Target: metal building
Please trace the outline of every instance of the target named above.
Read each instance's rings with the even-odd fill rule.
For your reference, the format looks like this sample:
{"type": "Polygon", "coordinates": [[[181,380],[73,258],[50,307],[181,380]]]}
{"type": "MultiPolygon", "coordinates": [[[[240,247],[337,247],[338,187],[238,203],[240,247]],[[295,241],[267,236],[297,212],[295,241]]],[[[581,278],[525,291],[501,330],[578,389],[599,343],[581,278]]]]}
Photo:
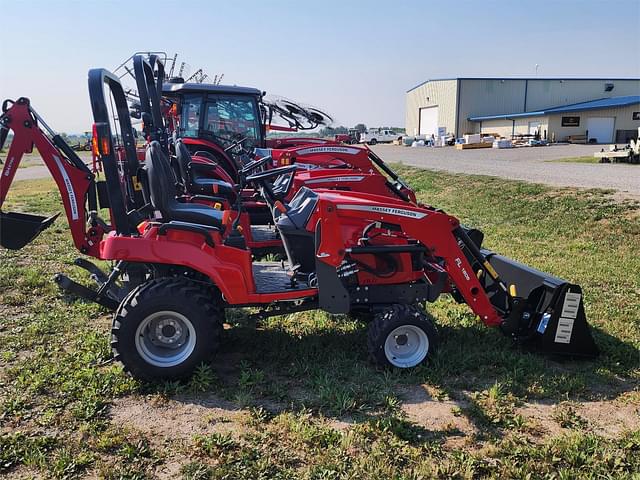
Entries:
{"type": "Polygon", "coordinates": [[[636,120],[634,103],[620,105],[613,98],[640,96],[640,79],[592,78],[452,78],[426,81],[408,91],[406,95],[406,132],[410,135],[438,135],[438,128],[459,137],[466,133],[480,133],[490,127],[499,128],[507,137],[510,130],[515,133],[529,132],[529,122],[544,136],[544,124],[546,120],[546,137],[551,140],[554,134],[557,142],[569,135],[585,134],[587,127],[586,119],[576,125],[570,122],[572,130],[565,130],[569,126],[562,126],[562,111],[552,115],[547,111],[577,104],[609,99],[614,105],[596,104],[587,109],[594,118],[608,118],[601,123],[608,125],[613,121],[612,142],[616,138],[617,130],[631,130],[640,126],[640,115],[636,120]],[[514,123],[514,115],[525,114],[517,118],[514,123]]]}

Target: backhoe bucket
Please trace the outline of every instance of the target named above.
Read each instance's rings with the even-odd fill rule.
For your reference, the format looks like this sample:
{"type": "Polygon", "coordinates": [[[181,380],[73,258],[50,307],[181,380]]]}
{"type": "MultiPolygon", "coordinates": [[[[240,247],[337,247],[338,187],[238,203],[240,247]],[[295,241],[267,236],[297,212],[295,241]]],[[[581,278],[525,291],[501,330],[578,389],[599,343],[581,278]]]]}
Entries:
{"type": "Polygon", "coordinates": [[[22,213],[8,213],[0,212],[0,245],[5,248],[13,250],[18,250],[34,240],[40,233],[51,225],[59,215],[59,213],[49,217],[22,213]]]}
{"type": "Polygon", "coordinates": [[[497,254],[483,250],[492,266],[507,285],[514,289],[516,293],[512,310],[502,327],[503,331],[512,336],[518,341],[537,350],[554,355],[594,358],[599,354],[599,350],[593,339],[584,311],[582,289],[578,286],[497,254]]]}

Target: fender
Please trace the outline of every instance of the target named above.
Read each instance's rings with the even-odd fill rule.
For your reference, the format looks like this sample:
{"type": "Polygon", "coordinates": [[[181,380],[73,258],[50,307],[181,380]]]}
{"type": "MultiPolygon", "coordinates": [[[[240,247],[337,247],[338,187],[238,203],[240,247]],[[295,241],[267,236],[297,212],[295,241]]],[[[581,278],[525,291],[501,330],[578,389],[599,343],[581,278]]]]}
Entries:
{"type": "Polygon", "coordinates": [[[250,251],[225,246],[220,243],[219,233],[212,232],[215,244],[213,248],[206,244],[202,236],[191,232],[179,231],[168,231],[166,235],[158,235],[158,227],[152,226],[146,230],[141,237],[132,237],[110,234],[100,244],[100,258],[104,260],[122,260],[135,263],[176,265],[186,267],[206,275],[219,289],[229,305],[258,305],[280,300],[292,300],[317,295],[317,289],[313,289],[265,294],[256,294],[256,287],[253,279],[251,253],[250,251]]]}
{"type": "Polygon", "coordinates": [[[236,183],[238,178],[238,170],[236,164],[222,148],[214,142],[201,138],[195,138],[183,137],[182,140],[184,144],[188,146],[191,152],[194,153],[199,150],[207,150],[211,151],[222,160],[221,165],[229,176],[230,180],[222,179],[231,183],[236,183]]]}

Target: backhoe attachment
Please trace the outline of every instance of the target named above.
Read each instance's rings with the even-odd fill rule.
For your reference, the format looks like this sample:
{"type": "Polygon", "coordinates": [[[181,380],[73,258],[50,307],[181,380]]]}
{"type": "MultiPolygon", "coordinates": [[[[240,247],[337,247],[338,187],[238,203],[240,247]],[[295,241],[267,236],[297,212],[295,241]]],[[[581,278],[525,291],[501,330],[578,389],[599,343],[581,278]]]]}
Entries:
{"type": "Polygon", "coordinates": [[[1,211],[7,194],[23,156],[36,148],[58,186],[76,247],[83,253],[96,255],[99,241],[104,230],[96,225],[87,230],[87,215],[86,202],[92,212],[96,210],[94,175],[63,139],[46,125],[42,119],[31,106],[27,98],[22,97],[15,101],[5,100],[2,105],[2,112],[0,116],[0,150],[4,145],[10,130],[14,133],[0,178],[0,245],[5,248],[15,250],[20,249],[35,239],[40,233],[51,225],[59,215],[46,216],[23,213],[13,213],[1,211]]]}

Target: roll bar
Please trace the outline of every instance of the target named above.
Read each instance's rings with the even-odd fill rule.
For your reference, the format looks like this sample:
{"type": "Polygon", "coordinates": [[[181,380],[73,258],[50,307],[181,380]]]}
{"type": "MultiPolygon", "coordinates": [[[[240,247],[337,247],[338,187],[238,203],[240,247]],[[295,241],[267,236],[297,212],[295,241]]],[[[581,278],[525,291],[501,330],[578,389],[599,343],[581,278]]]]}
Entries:
{"type": "Polygon", "coordinates": [[[125,92],[117,76],[105,69],[99,68],[89,70],[88,79],[89,94],[95,124],[94,126],[99,156],[103,165],[113,220],[113,226],[118,234],[128,235],[135,231],[135,225],[131,225],[127,212],[140,207],[144,204],[141,187],[137,179],[138,170],[140,166],[137,157],[133,130],[130,120],[130,114],[125,92]],[[123,145],[122,152],[115,153],[114,149],[109,110],[107,107],[105,86],[108,88],[114,102],[115,111],[122,135],[123,145]],[[124,154],[124,160],[121,164],[125,171],[121,176],[118,166],[118,154],[124,154]]]}
{"type": "Polygon", "coordinates": [[[133,58],[133,63],[136,82],[142,110],[145,115],[144,121],[145,129],[145,135],[149,136],[151,141],[156,140],[160,143],[165,151],[168,143],[168,136],[164,127],[164,123],[162,115],[161,106],[162,89],[164,77],[164,66],[158,56],[154,55],[150,55],[148,59],[141,55],[135,55],[133,58]]]}

